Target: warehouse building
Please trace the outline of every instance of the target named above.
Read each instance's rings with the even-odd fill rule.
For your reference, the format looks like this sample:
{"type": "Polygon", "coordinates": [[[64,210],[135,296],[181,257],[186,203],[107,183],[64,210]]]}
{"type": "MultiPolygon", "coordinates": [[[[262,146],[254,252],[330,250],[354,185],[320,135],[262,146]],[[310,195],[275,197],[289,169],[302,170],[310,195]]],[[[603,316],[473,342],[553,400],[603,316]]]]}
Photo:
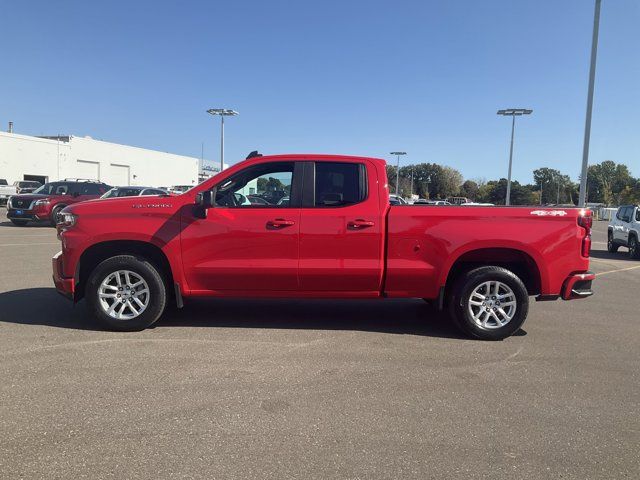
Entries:
{"type": "Polygon", "coordinates": [[[0,132],[0,178],[6,179],[10,184],[19,180],[36,180],[42,183],[69,178],[77,178],[98,180],[114,186],[139,185],[161,187],[168,187],[174,185],[194,185],[198,182],[200,159],[97,140],[87,137],[65,136],[29,136],[12,133],[0,132]]]}

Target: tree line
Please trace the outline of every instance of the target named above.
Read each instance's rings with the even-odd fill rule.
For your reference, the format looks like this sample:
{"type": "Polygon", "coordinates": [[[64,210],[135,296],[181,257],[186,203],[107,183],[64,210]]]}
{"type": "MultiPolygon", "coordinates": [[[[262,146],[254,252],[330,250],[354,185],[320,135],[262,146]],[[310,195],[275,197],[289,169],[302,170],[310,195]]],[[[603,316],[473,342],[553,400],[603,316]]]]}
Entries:
{"type": "MultiPolygon", "coordinates": [[[[466,197],[475,202],[502,205],[506,202],[507,179],[492,180],[480,179],[465,179],[459,171],[453,168],[433,163],[421,163],[400,168],[398,193],[406,198],[411,194],[417,195],[421,198],[440,199],[456,196],[466,197]]],[[[587,178],[587,202],[614,206],[640,203],[640,178],[633,177],[628,167],[623,164],[608,160],[589,166],[587,178]]],[[[533,171],[534,184],[522,184],[512,180],[511,189],[511,204],[516,205],[577,205],[579,194],[579,183],[573,182],[569,176],[554,168],[542,167],[533,171]]],[[[391,193],[396,193],[396,166],[387,165],[387,173],[391,193]]]]}

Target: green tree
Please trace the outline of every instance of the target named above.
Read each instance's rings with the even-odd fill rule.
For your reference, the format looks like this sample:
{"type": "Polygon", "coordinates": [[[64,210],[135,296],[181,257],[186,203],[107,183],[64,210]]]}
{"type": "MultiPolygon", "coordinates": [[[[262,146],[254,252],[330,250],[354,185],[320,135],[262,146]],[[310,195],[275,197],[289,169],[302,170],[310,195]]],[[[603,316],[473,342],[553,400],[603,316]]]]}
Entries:
{"type": "Polygon", "coordinates": [[[473,201],[478,197],[480,187],[476,181],[470,180],[466,180],[462,185],[460,189],[460,195],[468,198],[473,201]]]}
{"type": "MultiPolygon", "coordinates": [[[[512,181],[511,186],[511,205],[534,205],[536,198],[533,194],[532,190],[526,186],[522,186],[518,181],[512,181]]],[[[493,186],[488,196],[488,202],[498,205],[504,205],[506,200],[507,183],[508,183],[507,179],[503,178],[498,181],[491,181],[487,184],[493,186]]]]}
{"type": "Polygon", "coordinates": [[[588,201],[591,202],[603,203],[607,205],[616,205],[620,204],[622,200],[623,192],[628,192],[627,187],[632,190],[635,180],[631,175],[628,168],[625,164],[617,164],[609,159],[598,164],[589,166],[587,176],[587,187],[588,201]]]}

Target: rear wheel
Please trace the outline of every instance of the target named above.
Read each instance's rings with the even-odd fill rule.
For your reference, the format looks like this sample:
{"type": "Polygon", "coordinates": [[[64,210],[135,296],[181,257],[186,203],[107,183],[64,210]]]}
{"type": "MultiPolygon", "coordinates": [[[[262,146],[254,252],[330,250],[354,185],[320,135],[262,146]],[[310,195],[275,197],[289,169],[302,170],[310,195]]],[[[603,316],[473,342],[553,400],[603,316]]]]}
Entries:
{"type": "Polygon", "coordinates": [[[26,226],[28,222],[28,220],[22,220],[10,219],[13,224],[17,226],[26,226]]]}
{"type": "Polygon", "coordinates": [[[630,236],[628,245],[629,251],[629,256],[633,259],[640,259],[640,246],[639,246],[637,237],[635,235],[631,236],[630,236]]]}
{"type": "Polygon", "coordinates": [[[97,266],[91,274],[87,282],[85,293],[89,308],[97,319],[109,329],[121,331],[137,331],[145,329],[157,321],[165,309],[166,303],[166,289],[162,278],[157,268],[144,258],[127,255],[121,255],[105,260],[97,266]]]}
{"type": "Polygon", "coordinates": [[[477,338],[488,340],[500,340],[510,336],[520,329],[526,319],[528,312],[528,292],[521,279],[512,272],[504,268],[495,266],[485,266],[466,272],[455,283],[449,305],[451,315],[455,323],[464,333],[477,338]]]}
{"type": "Polygon", "coordinates": [[[617,252],[619,247],[618,245],[614,243],[613,236],[613,234],[610,230],[608,233],[607,249],[609,253],[615,253],[617,252]]]}

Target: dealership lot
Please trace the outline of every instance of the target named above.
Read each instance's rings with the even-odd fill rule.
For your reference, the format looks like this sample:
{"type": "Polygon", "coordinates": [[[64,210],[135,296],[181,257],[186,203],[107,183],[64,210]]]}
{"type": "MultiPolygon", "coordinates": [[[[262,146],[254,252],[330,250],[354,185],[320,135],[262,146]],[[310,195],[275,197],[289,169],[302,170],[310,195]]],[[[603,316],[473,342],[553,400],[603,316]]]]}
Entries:
{"type": "Polygon", "coordinates": [[[592,270],[598,273],[594,297],[586,301],[534,303],[522,334],[497,343],[466,340],[439,314],[420,301],[324,301],[190,300],[183,310],[171,310],[152,329],[137,333],[104,332],[87,318],[84,302],[74,307],[52,290],[50,258],[60,248],[53,229],[46,227],[14,227],[0,209],[0,470],[5,478],[446,478],[454,475],[472,478],[636,478],[640,467],[639,372],[640,321],[635,293],[640,291],[640,262],[627,259],[626,248],[614,255],[606,253],[606,222],[595,223],[592,270]]]}

